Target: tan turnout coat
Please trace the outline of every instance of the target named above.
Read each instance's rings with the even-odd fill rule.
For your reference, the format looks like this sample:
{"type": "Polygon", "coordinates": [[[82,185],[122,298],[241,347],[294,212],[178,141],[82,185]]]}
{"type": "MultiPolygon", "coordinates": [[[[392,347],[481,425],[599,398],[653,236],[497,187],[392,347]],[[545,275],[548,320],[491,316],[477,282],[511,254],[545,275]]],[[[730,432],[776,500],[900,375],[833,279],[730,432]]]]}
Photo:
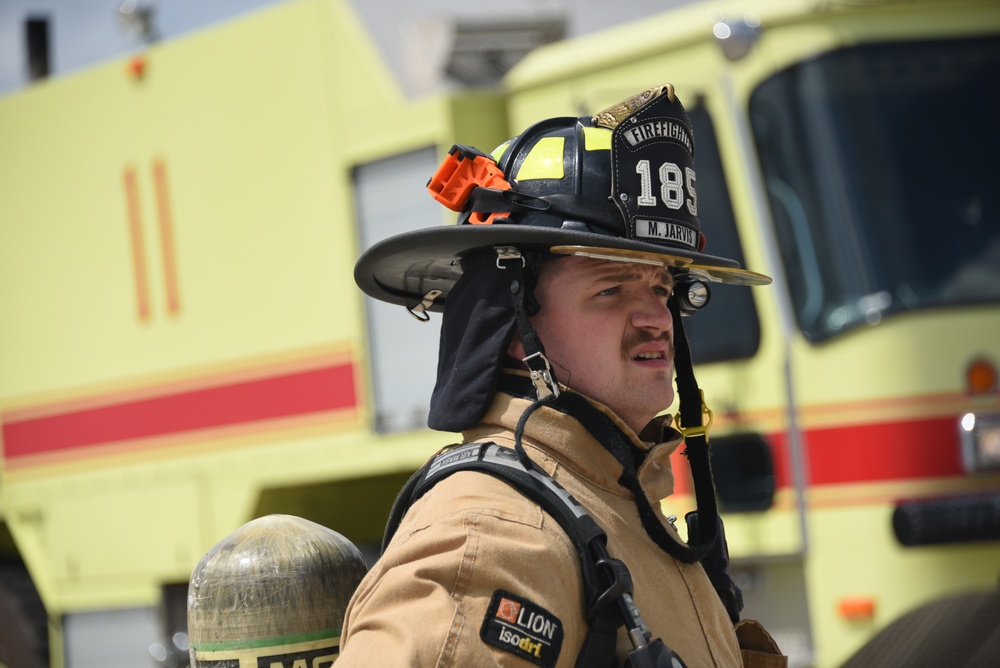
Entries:
{"type": "MultiPolygon", "coordinates": [[[[346,614],[338,668],[357,666],[487,666],[574,665],[588,628],[583,615],[581,572],[575,548],[557,523],[535,504],[508,485],[487,475],[466,471],[446,477],[409,509],[385,555],[376,563],[356,591],[346,614]],[[559,648],[550,642],[551,630],[535,615],[538,645],[522,639],[521,651],[501,648],[482,639],[488,625],[497,623],[496,601],[510,593],[514,601],[526,601],[525,610],[541,610],[546,621],[557,620],[563,634],[559,648]],[[528,661],[525,654],[541,656],[528,661]]],[[[689,667],[783,666],[785,662],[762,628],[751,628],[749,643],[772,654],[741,650],[730,619],[700,564],[681,564],[661,550],[645,533],[630,492],[617,483],[623,467],[573,418],[544,406],[528,419],[522,444],[529,455],[584,506],[607,533],[609,552],[627,564],[634,580],[636,603],[651,632],[679,654],[689,667]]],[[[680,434],[666,427],[667,442],[635,444],[650,452],[638,474],[643,488],[664,524],[658,501],[673,492],[669,455],[680,445],[680,434]]],[[[480,426],[464,434],[465,442],[493,442],[513,448],[513,429],[529,402],[498,392],[480,426]]],[[[620,629],[617,654],[622,662],[631,646],[620,629]]],[[[625,434],[633,433],[605,408],[625,434]]]]}

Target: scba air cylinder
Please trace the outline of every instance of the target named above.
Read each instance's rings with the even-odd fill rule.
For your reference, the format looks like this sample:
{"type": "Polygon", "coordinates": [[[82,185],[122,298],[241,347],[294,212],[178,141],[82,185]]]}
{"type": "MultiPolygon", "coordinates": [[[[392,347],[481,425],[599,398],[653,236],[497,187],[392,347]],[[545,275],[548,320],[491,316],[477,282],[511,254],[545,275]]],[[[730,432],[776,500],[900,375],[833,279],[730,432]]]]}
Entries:
{"type": "Polygon", "coordinates": [[[367,570],[362,555],[350,541],[334,531],[302,518],[285,515],[270,515],[248,522],[214,546],[198,563],[190,579],[187,610],[192,668],[257,668],[261,666],[289,668],[328,668],[337,656],[344,615],[349,600],[367,570]]]}

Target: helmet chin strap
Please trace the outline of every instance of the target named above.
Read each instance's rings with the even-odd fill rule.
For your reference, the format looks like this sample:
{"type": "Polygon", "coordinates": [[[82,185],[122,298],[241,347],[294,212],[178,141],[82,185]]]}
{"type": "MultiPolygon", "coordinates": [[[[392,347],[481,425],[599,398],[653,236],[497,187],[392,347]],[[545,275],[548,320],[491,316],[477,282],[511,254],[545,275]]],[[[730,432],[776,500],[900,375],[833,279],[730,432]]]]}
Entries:
{"type": "Polygon", "coordinates": [[[513,307],[520,337],[525,354],[523,361],[527,367],[539,401],[558,397],[560,392],[559,388],[541,342],[529,319],[538,310],[538,306],[530,292],[526,283],[526,274],[525,269],[527,261],[517,248],[502,246],[496,248],[497,256],[497,267],[509,271],[512,278],[510,286],[513,307]]]}
{"type": "Polygon", "coordinates": [[[527,285],[525,268],[527,261],[518,249],[511,247],[497,247],[497,267],[510,272],[511,279],[510,288],[513,308],[520,338],[525,354],[523,361],[528,368],[532,384],[535,390],[536,399],[524,412],[519,419],[515,432],[515,450],[522,465],[529,470],[537,469],[537,465],[531,460],[523,449],[522,440],[523,431],[528,418],[537,408],[559,397],[560,390],[541,342],[529,319],[539,308],[527,285]]]}
{"type": "Polygon", "coordinates": [[[694,486],[697,510],[696,529],[691,537],[692,547],[703,547],[708,551],[718,539],[719,522],[714,483],[711,467],[711,454],[708,438],[708,431],[712,418],[711,412],[705,404],[703,394],[697,385],[689,348],[677,300],[672,298],[667,303],[673,319],[674,358],[676,381],[680,405],[675,426],[683,433],[686,446],[683,454],[688,457],[694,486]]]}

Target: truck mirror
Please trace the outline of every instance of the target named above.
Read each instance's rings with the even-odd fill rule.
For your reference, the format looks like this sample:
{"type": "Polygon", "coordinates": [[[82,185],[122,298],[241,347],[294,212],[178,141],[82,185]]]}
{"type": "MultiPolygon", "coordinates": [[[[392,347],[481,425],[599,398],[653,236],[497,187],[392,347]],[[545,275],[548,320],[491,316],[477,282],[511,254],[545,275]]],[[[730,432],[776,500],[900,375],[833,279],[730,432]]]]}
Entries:
{"type": "Polygon", "coordinates": [[[775,490],[775,479],[772,456],[769,445],[761,435],[754,433],[743,433],[715,437],[711,439],[713,471],[716,485],[719,510],[723,512],[747,512],[764,511],[772,507],[775,490]]]}

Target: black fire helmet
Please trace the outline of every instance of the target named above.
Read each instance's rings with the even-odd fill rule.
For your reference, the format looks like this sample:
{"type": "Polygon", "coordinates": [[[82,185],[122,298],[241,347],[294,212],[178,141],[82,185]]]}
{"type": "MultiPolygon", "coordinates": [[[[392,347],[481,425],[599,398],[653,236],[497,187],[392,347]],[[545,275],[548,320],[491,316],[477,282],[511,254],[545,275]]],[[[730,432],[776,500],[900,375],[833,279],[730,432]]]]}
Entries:
{"type": "MultiPolygon", "coordinates": [[[[695,142],[689,119],[669,83],[640,93],[594,116],[553,118],[541,121],[496,149],[491,156],[466,146],[454,146],[427,186],[434,198],[460,213],[457,225],[422,229],[388,238],[366,250],[355,267],[355,280],[365,293],[377,299],[405,306],[422,319],[428,311],[444,311],[437,377],[428,423],[434,430],[459,431],[474,427],[487,411],[514,328],[520,319],[522,340],[526,337],[524,326],[534,307],[532,292],[541,261],[554,256],[580,256],[669,267],[678,279],[750,285],[767,285],[771,278],[741,268],[736,261],[702,253],[705,243],[699,220],[694,162],[695,142]]],[[[527,353],[542,352],[541,343],[524,342],[527,353]]],[[[547,366],[536,359],[532,371],[544,376],[547,366]]]]}

